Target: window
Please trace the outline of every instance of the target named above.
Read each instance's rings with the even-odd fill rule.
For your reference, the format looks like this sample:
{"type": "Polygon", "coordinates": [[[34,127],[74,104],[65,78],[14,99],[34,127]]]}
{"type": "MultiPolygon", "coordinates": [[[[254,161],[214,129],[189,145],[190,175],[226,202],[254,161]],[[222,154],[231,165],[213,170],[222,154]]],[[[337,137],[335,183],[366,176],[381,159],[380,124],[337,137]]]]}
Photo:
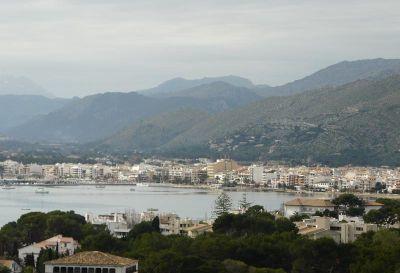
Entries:
{"type": "Polygon", "coordinates": [[[102,271],[102,273],[109,273],[109,269],[107,268],[103,268],[102,271]]]}
{"type": "Polygon", "coordinates": [[[68,267],[68,268],[67,272],[70,273],[74,273],[73,267],[68,267]]]}
{"type": "Polygon", "coordinates": [[[80,273],[81,269],[80,271],[80,267],[74,267],[74,273],[80,273]]]}
{"type": "Polygon", "coordinates": [[[81,269],[81,273],[88,273],[88,271],[86,267],[82,267],[81,269]]]}
{"type": "Polygon", "coordinates": [[[61,273],[66,273],[66,267],[61,267],[61,273]]]}
{"type": "Polygon", "coordinates": [[[90,273],[94,273],[94,268],[89,268],[88,272],[90,273]]]}
{"type": "Polygon", "coordinates": [[[101,268],[96,268],[95,273],[101,273],[101,268]]]}
{"type": "Polygon", "coordinates": [[[60,272],[60,268],[58,267],[53,267],[53,273],[59,273],[60,272]]]}
{"type": "Polygon", "coordinates": [[[341,230],[341,227],[337,226],[332,226],[331,225],[330,230],[341,230]]]}
{"type": "Polygon", "coordinates": [[[109,273],[115,273],[116,272],[115,268],[110,268],[109,271],[109,273]]]}
{"type": "Polygon", "coordinates": [[[356,230],[359,231],[363,231],[363,227],[356,227],[356,230]]]}

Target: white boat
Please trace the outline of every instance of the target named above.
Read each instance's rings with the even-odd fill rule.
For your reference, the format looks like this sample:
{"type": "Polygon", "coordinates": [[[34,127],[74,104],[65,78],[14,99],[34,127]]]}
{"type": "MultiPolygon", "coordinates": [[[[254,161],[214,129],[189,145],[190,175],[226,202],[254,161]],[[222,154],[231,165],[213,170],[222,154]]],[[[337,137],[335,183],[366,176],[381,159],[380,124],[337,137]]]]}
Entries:
{"type": "Polygon", "coordinates": [[[96,185],[96,188],[102,189],[106,187],[105,185],[96,185]]]}
{"type": "Polygon", "coordinates": [[[150,185],[147,183],[137,183],[136,186],[141,187],[147,187],[150,185]]]}
{"type": "Polygon", "coordinates": [[[1,188],[4,190],[11,190],[16,188],[9,185],[6,185],[1,188]]]}
{"type": "Polygon", "coordinates": [[[37,189],[36,189],[35,193],[40,194],[49,194],[50,192],[42,187],[41,187],[37,189]]]}

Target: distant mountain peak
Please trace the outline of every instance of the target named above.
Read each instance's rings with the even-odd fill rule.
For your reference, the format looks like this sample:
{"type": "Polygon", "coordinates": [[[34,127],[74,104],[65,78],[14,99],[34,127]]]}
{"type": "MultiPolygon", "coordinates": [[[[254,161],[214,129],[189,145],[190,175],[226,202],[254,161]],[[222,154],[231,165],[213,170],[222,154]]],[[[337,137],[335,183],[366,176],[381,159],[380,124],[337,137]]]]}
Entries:
{"type": "Polygon", "coordinates": [[[249,80],[245,78],[237,76],[231,75],[226,76],[216,77],[205,77],[198,79],[187,79],[180,77],[174,78],[169,80],[162,83],[156,87],[149,89],[140,91],[141,94],[155,96],[166,94],[172,92],[176,92],[187,89],[206,84],[209,84],[215,82],[224,82],[236,86],[241,87],[252,88],[254,87],[253,83],[249,80]]]}
{"type": "Polygon", "coordinates": [[[24,76],[18,76],[8,75],[2,74],[4,75],[0,75],[0,95],[40,95],[52,98],[54,96],[41,86],[32,80],[24,76]]]}
{"type": "Polygon", "coordinates": [[[310,90],[328,87],[335,87],[362,79],[381,79],[394,74],[400,74],[400,59],[389,59],[377,58],[375,59],[366,59],[350,61],[345,60],[326,67],[305,77],[280,86],[270,87],[268,86],[258,87],[257,93],[266,97],[273,96],[286,96],[310,90]]]}

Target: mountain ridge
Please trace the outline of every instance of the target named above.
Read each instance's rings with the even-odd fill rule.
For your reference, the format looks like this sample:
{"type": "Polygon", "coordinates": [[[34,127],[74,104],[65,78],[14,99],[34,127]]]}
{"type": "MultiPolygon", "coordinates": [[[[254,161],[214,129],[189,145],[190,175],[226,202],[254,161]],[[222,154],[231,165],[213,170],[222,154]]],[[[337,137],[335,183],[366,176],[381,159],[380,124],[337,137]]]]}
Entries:
{"type": "Polygon", "coordinates": [[[5,131],[11,128],[16,126],[21,125],[30,120],[34,117],[40,116],[51,112],[56,110],[64,106],[71,101],[70,99],[50,98],[44,96],[38,95],[0,95],[0,131],[5,131]]]}
{"type": "Polygon", "coordinates": [[[49,92],[44,88],[32,80],[26,77],[22,76],[17,77],[9,75],[0,75],[0,95],[37,95],[44,96],[50,98],[54,98],[54,95],[49,92]]]}

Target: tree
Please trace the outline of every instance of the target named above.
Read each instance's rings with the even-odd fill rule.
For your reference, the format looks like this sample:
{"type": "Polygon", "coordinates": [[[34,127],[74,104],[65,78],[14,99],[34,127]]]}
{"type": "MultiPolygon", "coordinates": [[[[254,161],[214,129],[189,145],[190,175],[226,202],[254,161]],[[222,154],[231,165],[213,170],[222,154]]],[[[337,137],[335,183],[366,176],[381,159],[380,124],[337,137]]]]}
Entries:
{"type": "Polygon", "coordinates": [[[399,221],[400,211],[400,202],[399,200],[395,200],[383,198],[380,198],[376,200],[376,201],[383,204],[383,205],[384,206],[377,210],[371,210],[366,214],[364,216],[364,221],[370,223],[375,223],[379,225],[392,225],[399,221]]]}
{"type": "Polygon", "coordinates": [[[381,182],[376,182],[375,187],[374,188],[376,192],[381,192],[383,188],[383,186],[381,182]]]}
{"type": "Polygon", "coordinates": [[[11,270],[9,268],[2,265],[0,265],[0,273],[11,273],[11,270]]]}
{"type": "Polygon", "coordinates": [[[248,209],[245,213],[241,214],[237,214],[225,213],[217,218],[214,222],[213,227],[214,233],[219,234],[226,234],[236,236],[241,236],[255,234],[271,234],[275,232],[289,232],[297,230],[295,225],[286,218],[280,218],[276,219],[273,215],[265,211],[262,206],[253,206],[248,209]]]}
{"type": "Polygon", "coordinates": [[[200,171],[199,170],[198,176],[200,183],[203,183],[207,180],[208,176],[207,171],[202,171],[204,170],[200,171]]]}
{"type": "Polygon", "coordinates": [[[45,273],[45,267],[44,262],[59,258],[58,252],[55,251],[49,248],[45,249],[43,249],[41,250],[37,259],[36,266],[36,271],[39,273],[45,273]]]}
{"type": "Polygon", "coordinates": [[[335,210],[333,211],[326,209],[322,212],[321,211],[317,211],[313,214],[316,216],[325,217],[323,216],[327,217],[338,218],[338,211],[335,210]]]}
{"type": "Polygon", "coordinates": [[[30,266],[35,267],[35,263],[34,256],[33,254],[29,254],[27,255],[26,255],[24,259],[24,263],[22,263],[26,266],[30,266]]]}
{"type": "Polygon", "coordinates": [[[4,166],[2,165],[0,165],[0,179],[3,179],[4,170],[5,170],[4,166]]]}
{"type": "Polygon", "coordinates": [[[309,219],[310,217],[306,214],[300,214],[297,212],[289,218],[290,220],[290,221],[294,222],[298,222],[303,220],[304,219],[309,219]]]}
{"type": "Polygon", "coordinates": [[[213,214],[217,217],[229,212],[231,210],[232,206],[232,201],[230,197],[224,192],[222,192],[217,198],[215,201],[214,209],[213,214]]]}
{"type": "Polygon", "coordinates": [[[25,266],[22,271],[22,273],[35,273],[35,268],[32,266],[25,266]]]}
{"type": "Polygon", "coordinates": [[[152,223],[151,224],[154,232],[160,232],[160,220],[158,216],[156,216],[152,221],[152,223]]]}
{"type": "Polygon", "coordinates": [[[35,242],[39,242],[45,239],[46,223],[46,214],[41,212],[31,212],[26,214],[25,214],[20,217],[17,222],[18,227],[20,227],[23,237],[23,243],[31,244],[35,242]]]}
{"type": "Polygon", "coordinates": [[[139,237],[141,235],[147,233],[154,233],[152,232],[160,233],[159,222],[159,218],[157,217],[155,217],[152,222],[148,221],[144,221],[140,223],[135,225],[129,233],[128,236],[129,239],[135,239],[139,237]]]}
{"type": "Polygon", "coordinates": [[[252,203],[248,201],[247,200],[247,194],[245,193],[243,193],[242,198],[243,199],[239,200],[239,209],[244,210],[242,211],[247,211],[247,209],[251,207],[252,203]]]}
{"type": "Polygon", "coordinates": [[[340,211],[344,212],[346,215],[353,216],[358,216],[363,215],[365,209],[364,206],[364,201],[353,194],[343,194],[337,197],[338,198],[333,199],[332,203],[336,205],[340,211]]]}

